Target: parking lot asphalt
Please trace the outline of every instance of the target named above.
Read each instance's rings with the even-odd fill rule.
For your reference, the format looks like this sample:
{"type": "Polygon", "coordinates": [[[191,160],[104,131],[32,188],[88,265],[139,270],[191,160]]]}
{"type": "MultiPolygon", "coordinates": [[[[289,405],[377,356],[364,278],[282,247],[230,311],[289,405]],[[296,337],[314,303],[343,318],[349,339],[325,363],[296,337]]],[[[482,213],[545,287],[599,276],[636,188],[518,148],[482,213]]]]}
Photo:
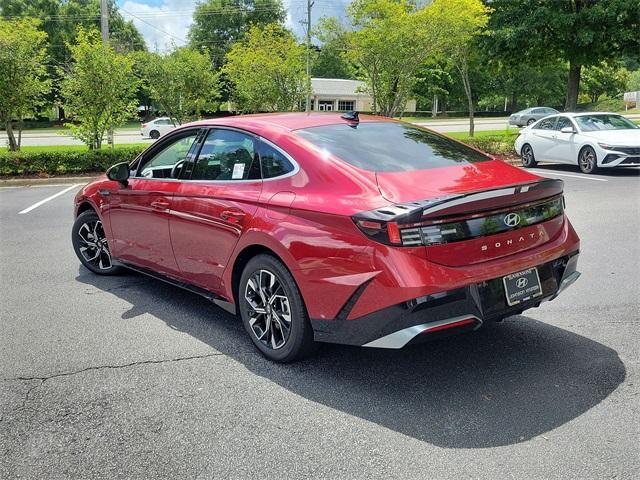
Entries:
{"type": "Polygon", "coordinates": [[[394,351],[324,345],[315,357],[292,365],[275,365],[257,354],[238,320],[200,297],[138,274],[99,278],[81,267],[71,248],[72,198],[77,186],[25,213],[21,211],[70,187],[0,188],[0,478],[426,478],[430,479],[637,478],[640,471],[640,367],[640,169],[624,170],[588,177],[570,168],[548,166],[535,169],[536,173],[565,180],[567,212],[582,240],[579,268],[583,276],[556,300],[476,332],[394,351]]]}

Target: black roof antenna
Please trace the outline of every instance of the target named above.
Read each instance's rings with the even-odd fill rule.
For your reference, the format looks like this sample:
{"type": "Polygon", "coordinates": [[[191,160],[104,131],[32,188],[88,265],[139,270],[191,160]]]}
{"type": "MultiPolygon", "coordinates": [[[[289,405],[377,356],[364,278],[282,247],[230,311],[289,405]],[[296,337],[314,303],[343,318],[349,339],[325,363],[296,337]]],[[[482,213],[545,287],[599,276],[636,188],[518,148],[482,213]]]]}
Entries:
{"type": "Polygon", "coordinates": [[[341,118],[351,122],[359,123],[359,113],[356,111],[348,111],[341,115],[341,118]]]}

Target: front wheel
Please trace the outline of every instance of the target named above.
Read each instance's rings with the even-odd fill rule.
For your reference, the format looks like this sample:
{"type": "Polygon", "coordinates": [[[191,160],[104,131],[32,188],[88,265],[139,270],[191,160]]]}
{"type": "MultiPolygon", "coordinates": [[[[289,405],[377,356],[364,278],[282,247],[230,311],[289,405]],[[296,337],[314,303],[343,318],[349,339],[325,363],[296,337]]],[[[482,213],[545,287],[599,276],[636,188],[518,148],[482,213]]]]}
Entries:
{"type": "Polygon", "coordinates": [[[532,118],[527,121],[527,126],[531,126],[534,122],[535,123],[536,120],[532,118]]]}
{"type": "Polygon", "coordinates": [[[238,303],[243,324],[255,346],[268,358],[274,361],[286,363],[301,359],[314,351],[313,333],[300,292],[291,274],[281,261],[270,255],[262,254],[251,259],[245,267],[241,277],[238,292],[238,303]]]}
{"type": "Polygon", "coordinates": [[[531,168],[536,166],[537,162],[532,148],[529,144],[524,144],[521,150],[521,161],[523,166],[527,168],[531,168]]]}
{"type": "Polygon", "coordinates": [[[578,160],[579,167],[582,172],[586,174],[591,174],[596,172],[597,168],[597,159],[596,154],[593,148],[589,147],[586,147],[581,150],[578,160]]]}
{"type": "Polygon", "coordinates": [[[91,210],[87,210],[78,216],[72,228],[72,244],[75,252],[82,264],[88,269],[96,274],[107,275],[113,275],[121,272],[121,267],[113,265],[112,260],[103,225],[101,220],[95,211],[91,210]]]}

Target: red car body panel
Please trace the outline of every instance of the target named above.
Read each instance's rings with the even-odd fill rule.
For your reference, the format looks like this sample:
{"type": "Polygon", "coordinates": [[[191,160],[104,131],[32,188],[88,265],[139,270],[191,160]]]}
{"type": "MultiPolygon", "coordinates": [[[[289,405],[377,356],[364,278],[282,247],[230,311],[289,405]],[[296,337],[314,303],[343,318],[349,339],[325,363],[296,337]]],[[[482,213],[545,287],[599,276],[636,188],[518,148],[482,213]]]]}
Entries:
{"type": "MultiPolygon", "coordinates": [[[[579,239],[565,215],[518,230],[442,245],[402,247],[375,242],[354,224],[353,215],[399,203],[421,201],[449,195],[489,190],[541,181],[540,177],[497,160],[413,172],[375,172],[363,170],[332,156],[295,133],[295,129],[341,123],[336,114],[306,114],[300,113],[232,117],[198,122],[182,127],[166,137],[186,128],[230,127],[243,130],[275,144],[295,160],[300,167],[296,173],[282,178],[237,182],[154,180],[131,178],[127,188],[103,176],[83,188],[76,198],[76,212],[90,204],[101,216],[113,256],[129,264],[154,271],[173,279],[204,289],[234,304],[234,266],[244,252],[257,246],[271,251],[283,261],[296,281],[311,319],[335,321],[357,290],[362,290],[343,320],[352,321],[412,299],[480,283],[563,257],[579,250],[579,239]]],[[[360,122],[391,122],[383,118],[362,116],[360,122]]],[[[497,201],[492,208],[506,208],[497,201]]]]}

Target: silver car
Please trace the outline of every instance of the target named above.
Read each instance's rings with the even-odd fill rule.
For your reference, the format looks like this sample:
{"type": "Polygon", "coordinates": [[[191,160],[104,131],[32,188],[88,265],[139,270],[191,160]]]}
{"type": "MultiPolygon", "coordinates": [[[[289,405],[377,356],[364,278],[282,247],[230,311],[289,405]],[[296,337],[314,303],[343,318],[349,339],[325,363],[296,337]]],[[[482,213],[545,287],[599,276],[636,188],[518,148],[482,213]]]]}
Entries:
{"type": "Polygon", "coordinates": [[[509,119],[509,125],[518,126],[518,127],[529,126],[538,120],[547,116],[560,113],[556,110],[548,107],[532,107],[512,114],[509,119]]]}

